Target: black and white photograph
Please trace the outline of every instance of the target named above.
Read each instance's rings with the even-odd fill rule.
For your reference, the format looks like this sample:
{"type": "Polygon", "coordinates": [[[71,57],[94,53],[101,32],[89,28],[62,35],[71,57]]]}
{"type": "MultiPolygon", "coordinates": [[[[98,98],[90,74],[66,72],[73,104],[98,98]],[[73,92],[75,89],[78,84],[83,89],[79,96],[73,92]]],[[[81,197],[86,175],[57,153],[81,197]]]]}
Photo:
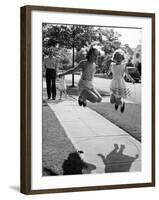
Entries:
{"type": "Polygon", "coordinates": [[[142,29],[139,27],[126,28],[128,27],[111,27],[63,24],[42,23],[42,61],[43,101],[42,108],[43,112],[42,131],[42,176],[89,174],[104,173],[111,173],[136,172],[141,170],[142,161],[141,150],[142,143],[141,122],[141,101],[142,69],[142,29]]]}
{"type": "Polygon", "coordinates": [[[22,17],[26,23],[21,25],[21,30],[26,38],[22,42],[22,78],[22,92],[23,104],[22,115],[26,120],[22,125],[21,162],[22,180],[22,190],[26,193],[37,193],[79,191],[110,189],[133,187],[145,187],[154,185],[154,104],[154,15],[150,13],[141,13],[91,10],[67,8],[37,7],[26,6],[22,10],[22,17]]]}

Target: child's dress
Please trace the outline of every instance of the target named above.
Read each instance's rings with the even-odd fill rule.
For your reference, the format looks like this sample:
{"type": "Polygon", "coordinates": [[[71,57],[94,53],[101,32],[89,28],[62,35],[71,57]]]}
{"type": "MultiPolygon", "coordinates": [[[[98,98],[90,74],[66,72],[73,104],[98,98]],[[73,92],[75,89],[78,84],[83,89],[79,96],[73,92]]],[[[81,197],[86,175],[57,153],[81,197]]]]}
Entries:
{"type": "Polygon", "coordinates": [[[88,66],[87,68],[86,66],[82,74],[81,73],[81,77],[78,83],[78,88],[80,93],[84,90],[86,89],[91,90],[95,88],[93,84],[93,78],[96,71],[96,65],[95,65],[91,68],[88,66]]]}
{"type": "Polygon", "coordinates": [[[112,63],[111,66],[111,71],[113,75],[113,78],[110,85],[110,90],[112,94],[116,97],[121,98],[125,98],[130,95],[130,91],[129,88],[126,88],[125,80],[124,79],[125,67],[125,63],[123,64],[117,65],[114,63],[112,63]]]}
{"type": "Polygon", "coordinates": [[[58,89],[61,91],[65,91],[66,90],[66,86],[65,77],[63,76],[60,78],[58,78],[58,89]]]}

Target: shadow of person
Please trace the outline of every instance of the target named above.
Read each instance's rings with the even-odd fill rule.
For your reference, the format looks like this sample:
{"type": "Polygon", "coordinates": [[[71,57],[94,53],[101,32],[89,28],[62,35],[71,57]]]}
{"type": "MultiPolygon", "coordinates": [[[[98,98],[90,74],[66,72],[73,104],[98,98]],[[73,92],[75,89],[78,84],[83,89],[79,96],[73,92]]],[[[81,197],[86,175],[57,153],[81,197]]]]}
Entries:
{"type": "Polygon", "coordinates": [[[96,169],[96,166],[90,163],[88,163],[82,160],[79,154],[79,152],[74,152],[69,154],[67,159],[65,159],[63,164],[62,167],[63,171],[63,175],[68,175],[87,174],[91,173],[91,171],[96,169]]]}
{"type": "Polygon", "coordinates": [[[114,144],[114,148],[113,151],[109,153],[106,157],[102,154],[97,154],[102,160],[105,166],[105,173],[118,172],[128,172],[130,169],[133,162],[139,157],[138,154],[134,157],[128,156],[129,155],[124,155],[123,152],[125,148],[125,145],[121,144],[120,146],[120,150],[118,144],[114,144]]]}

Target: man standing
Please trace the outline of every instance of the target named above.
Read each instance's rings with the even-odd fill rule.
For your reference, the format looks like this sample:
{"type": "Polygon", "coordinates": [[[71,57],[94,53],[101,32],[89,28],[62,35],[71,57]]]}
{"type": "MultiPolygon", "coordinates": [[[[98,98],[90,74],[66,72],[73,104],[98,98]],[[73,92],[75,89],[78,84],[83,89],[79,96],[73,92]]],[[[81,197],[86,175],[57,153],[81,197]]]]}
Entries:
{"type": "Polygon", "coordinates": [[[46,71],[46,84],[47,90],[48,100],[49,98],[50,100],[51,96],[54,101],[56,98],[56,79],[57,63],[57,58],[55,57],[55,53],[53,49],[49,49],[49,55],[48,57],[44,59],[44,63],[43,64],[46,71]]]}

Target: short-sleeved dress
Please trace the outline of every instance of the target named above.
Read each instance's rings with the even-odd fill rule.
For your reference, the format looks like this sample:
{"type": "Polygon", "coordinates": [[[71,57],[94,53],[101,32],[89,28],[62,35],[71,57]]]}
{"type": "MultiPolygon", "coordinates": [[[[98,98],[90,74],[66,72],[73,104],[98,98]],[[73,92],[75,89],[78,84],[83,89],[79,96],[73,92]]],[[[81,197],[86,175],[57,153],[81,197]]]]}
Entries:
{"type": "Polygon", "coordinates": [[[95,88],[93,84],[93,78],[96,71],[96,64],[88,64],[86,60],[84,62],[83,60],[83,65],[84,65],[82,69],[81,77],[78,83],[78,87],[80,92],[84,90],[84,89],[88,89],[93,90],[91,89],[95,88]]]}
{"type": "Polygon", "coordinates": [[[57,86],[60,91],[65,91],[66,89],[66,84],[64,76],[60,78],[58,78],[58,86],[57,86]]]}
{"type": "Polygon", "coordinates": [[[125,67],[125,63],[118,65],[117,65],[114,63],[112,63],[111,66],[111,71],[113,75],[113,78],[110,85],[110,90],[113,95],[117,97],[126,98],[130,95],[130,89],[128,88],[126,88],[125,80],[124,79],[125,67]]]}

